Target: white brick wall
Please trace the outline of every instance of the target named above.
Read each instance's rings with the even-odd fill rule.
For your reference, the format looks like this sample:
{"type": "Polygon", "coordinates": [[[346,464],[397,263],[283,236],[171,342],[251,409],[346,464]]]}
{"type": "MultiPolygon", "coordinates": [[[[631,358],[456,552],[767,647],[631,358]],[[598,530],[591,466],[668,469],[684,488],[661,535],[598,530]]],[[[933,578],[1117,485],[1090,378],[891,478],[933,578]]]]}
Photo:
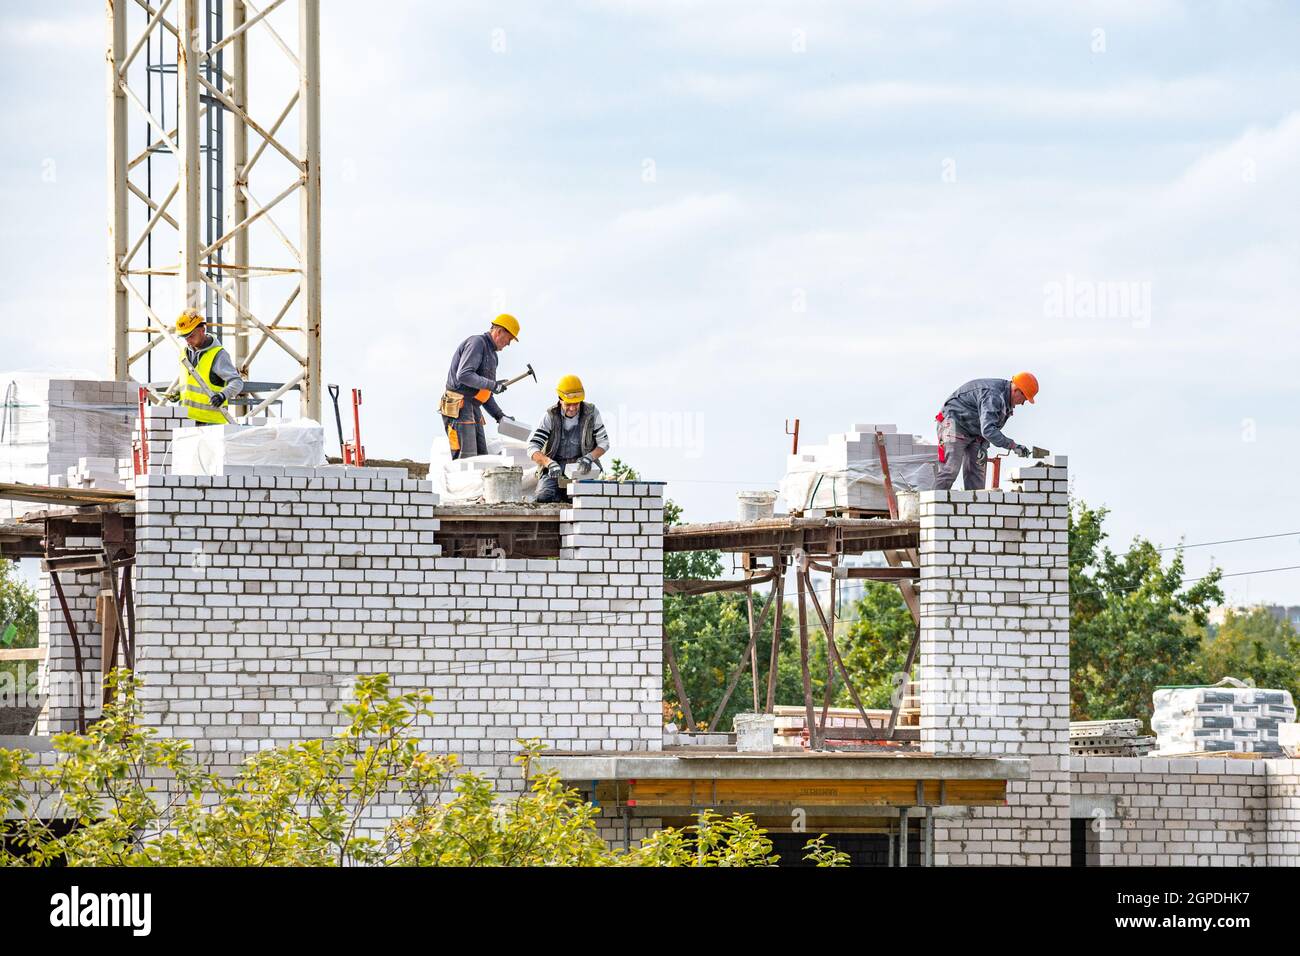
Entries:
{"type": "MultiPolygon", "coordinates": [[[[1174,758],[1088,758],[1071,758],[1074,792],[1088,798],[1106,797],[1114,801],[1114,814],[1102,811],[1089,817],[1100,865],[1155,866],[1260,866],[1270,863],[1270,765],[1291,764],[1287,761],[1174,758]]],[[[1277,817],[1295,816],[1300,804],[1293,796],[1284,800],[1278,791],[1277,817]]]]}
{"type": "Polygon", "coordinates": [[[1068,479],[1064,457],[1012,472],[1007,490],[924,492],[920,501],[921,641],[919,649],[922,751],[938,753],[1025,756],[1031,760],[1031,779],[1009,782],[1007,806],[975,809],[964,824],[936,824],[936,863],[959,865],[1061,865],[1069,862],[1069,798],[1068,739],[1069,702],[1068,479]]]}
{"type": "Polygon", "coordinates": [[[332,732],[356,674],[387,671],[399,689],[431,689],[436,716],[421,732],[434,750],[459,753],[467,767],[486,773],[505,789],[519,789],[516,738],[539,737],[554,749],[658,749],[661,745],[662,484],[582,481],[575,486],[573,508],[562,514],[560,560],[442,558],[433,542],[435,497],[428,482],[410,481],[402,470],[260,468],[217,478],[152,474],[138,481],[136,598],[138,631],[137,672],[145,679],[148,716],[164,733],[193,738],[201,751],[233,762],[252,749],[332,732]]]}

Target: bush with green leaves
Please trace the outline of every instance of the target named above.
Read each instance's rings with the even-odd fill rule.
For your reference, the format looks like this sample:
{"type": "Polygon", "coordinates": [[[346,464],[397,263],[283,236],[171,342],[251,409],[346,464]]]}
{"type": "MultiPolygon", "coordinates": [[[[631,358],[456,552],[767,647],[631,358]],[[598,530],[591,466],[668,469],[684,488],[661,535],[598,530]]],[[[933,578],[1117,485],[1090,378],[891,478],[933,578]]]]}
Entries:
{"type": "MultiPolygon", "coordinates": [[[[26,751],[0,750],[0,865],[182,866],[758,866],[778,861],[764,832],[745,814],[722,818],[708,810],[684,830],[663,829],[630,851],[609,847],[597,833],[598,810],[550,771],[535,768],[541,744],[524,740],[519,760],[527,792],[502,798],[482,775],[460,770],[455,755],[435,755],[425,749],[416,727],[430,716],[431,694],[393,691],[386,673],[358,678],[353,700],[342,708],[345,725],[333,738],[308,740],[261,751],[249,757],[232,776],[223,777],[201,763],[187,740],[165,737],[143,725],[137,680],[120,669],[109,676],[114,699],[85,735],[56,734],[52,761],[26,751]],[[401,808],[401,815],[378,825],[375,810],[387,803],[401,808]]],[[[815,840],[808,850],[834,866],[846,861],[815,840]]]]}

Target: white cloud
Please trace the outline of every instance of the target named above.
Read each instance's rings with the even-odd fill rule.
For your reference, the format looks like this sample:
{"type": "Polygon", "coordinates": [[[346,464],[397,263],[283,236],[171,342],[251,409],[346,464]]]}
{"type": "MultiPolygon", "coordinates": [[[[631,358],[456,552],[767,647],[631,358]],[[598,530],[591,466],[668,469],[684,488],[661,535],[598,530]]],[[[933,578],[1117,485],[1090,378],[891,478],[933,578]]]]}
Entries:
{"type": "Polygon", "coordinates": [[[0,27],[0,44],[43,51],[64,51],[78,55],[90,50],[103,48],[106,41],[105,15],[98,9],[95,14],[90,14],[64,17],[7,17],[0,27]]]}
{"type": "Polygon", "coordinates": [[[791,94],[784,101],[788,111],[822,121],[853,116],[865,117],[879,111],[940,110],[969,115],[972,111],[1017,120],[1051,120],[1063,122],[1098,119],[1151,119],[1168,120],[1200,116],[1228,108],[1236,102],[1233,90],[1218,77],[1195,77],[1171,82],[1139,81],[1098,89],[995,84],[981,85],[895,81],[845,84],[791,94]]]}

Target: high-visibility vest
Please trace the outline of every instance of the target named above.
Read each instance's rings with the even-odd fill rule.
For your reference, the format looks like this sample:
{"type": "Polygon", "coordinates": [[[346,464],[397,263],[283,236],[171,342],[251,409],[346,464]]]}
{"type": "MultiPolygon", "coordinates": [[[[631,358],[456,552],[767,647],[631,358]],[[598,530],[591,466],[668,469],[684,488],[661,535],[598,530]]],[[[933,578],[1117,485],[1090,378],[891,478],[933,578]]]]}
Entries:
{"type": "MultiPolygon", "coordinates": [[[[202,423],[227,423],[227,419],[221,410],[211,406],[209,395],[185,366],[184,354],[181,358],[182,376],[185,382],[180,395],[180,404],[186,407],[188,417],[202,423]]],[[[212,366],[217,355],[224,348],[219,344],[215,344],[200,356],[199,361],[194,368],[197,374],[212,392],[219,392],[221,387],[212,382],[211,375],[212,366]]]]}

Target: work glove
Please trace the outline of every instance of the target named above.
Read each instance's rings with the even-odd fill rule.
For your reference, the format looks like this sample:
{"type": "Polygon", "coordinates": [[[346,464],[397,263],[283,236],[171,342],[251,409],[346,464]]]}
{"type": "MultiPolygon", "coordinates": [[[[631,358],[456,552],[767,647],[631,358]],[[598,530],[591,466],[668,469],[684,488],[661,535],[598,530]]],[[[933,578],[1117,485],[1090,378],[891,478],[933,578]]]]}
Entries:
{"type": "Polygon", "coordinates": [[[548,477],[555,478],[557,479],[563,477],[564,471],[563,467],[559,462],[552,461],[546,468],[546,473],[548,477]]]}
{"type": "Polygon", "coordinates": [[[594,459],[589,456],[583,456],[576,464],[576,475],[586,475],[592,473],[596,467],[596,463],[594,459]]]}
{"type": "Polygon", "coordinates": [[[212,395],[209,400],[210,405],[214,408],[219,408],[225,404],[226,398],[223,393],[217,392],[212,395]]]}
{"type": "Polygon", "coordinates": [[[504,393],[507,389],[507,382],[504,380],[496,380],[493,389],[493,394],[499,395],[504,393]]]}
{"type": "Polygon", "coordinates": [[[1030,449],[1025,446],[1017,444],[1012,447],[1011,451],[1016,455],[1023,458],[1029,458],[1031,454],[1030,449]]]}

